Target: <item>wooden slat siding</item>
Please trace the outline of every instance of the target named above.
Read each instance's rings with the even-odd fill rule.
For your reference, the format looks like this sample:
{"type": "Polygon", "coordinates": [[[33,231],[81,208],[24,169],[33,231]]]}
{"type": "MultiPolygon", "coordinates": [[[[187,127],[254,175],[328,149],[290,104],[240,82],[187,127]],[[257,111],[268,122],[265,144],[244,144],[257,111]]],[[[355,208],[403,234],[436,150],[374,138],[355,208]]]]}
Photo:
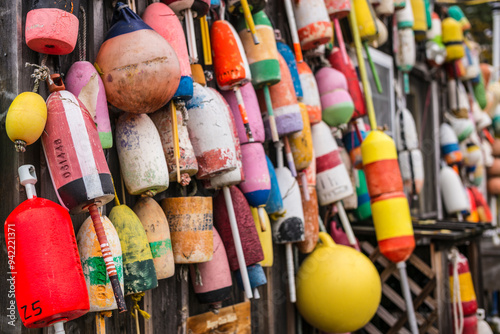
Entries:
{"type": "Polygon", "coordinates": [[[414,254],[412,254],[409,259],[408,262],[412,264],[429,278],[434,278],[435,274],[431,268],[423,261],[417,256],[414,254]]]}
{"type": "MultiPolygon", "coordinates": [[[[385,296],[386,296],[398,307],[403,311],[406,311],[406,304],[404,298],[402,297],[394,290],[388,285],[387,284],[383,284],[382,286],[382,290],[385,296]]],[[[426,320],[420,313],[416,312],[415,311],[416,318],[419,325],[420,326],[426,322],[426,320]]]]}
{"type": "Polygon", "coordinates": [[[432,266],[436,274],[436,284],[439,288],[434,293],[437,304],[438,318],[438,328],[441,333],[445,333],[447,329],[451,328],[451,309],[449,306],[450,297],[449,292],[449,285],[447,261],[445,252],[439,249],[433,244],[430,245],[431,261],[432,266]]]}
{"type": "Polygon", "coordinates": [[[368,323],[363,329],[369,333],[370,334],[384,334],[376,328],[372,323],[368,323]]]}

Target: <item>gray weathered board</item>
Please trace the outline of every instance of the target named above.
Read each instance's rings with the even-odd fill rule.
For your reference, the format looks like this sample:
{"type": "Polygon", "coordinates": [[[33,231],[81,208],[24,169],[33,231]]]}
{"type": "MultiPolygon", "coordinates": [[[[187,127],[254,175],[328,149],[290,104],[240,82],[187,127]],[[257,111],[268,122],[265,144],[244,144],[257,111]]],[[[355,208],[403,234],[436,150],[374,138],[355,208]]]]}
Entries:
{"type": "MultiPolygon", "coordinates": [[[[27,62],[40,64],[41,56],[27,47],[24,41],[24,26],[26,14],[31,7],[31,0],[0,0],[0,195],[0,221],[4,221],[11,211],[27,197],[17,180],[17,168],[23,164],[31,164],[35,165],[39,181],[36,187],[39,196],[57,201],[39,142],[29,146],[24,154],[16,153],[13,144],[8,138],[5,131],[5,118],[9,105],[19,93],[33,90],[33,79],[29,78],[33,69],[23,66],[27,62]]],[[[159,286],[147,298],[148,309],[152,316],[151,320],[145,325],[141,317],[141,333],[177,333],[184,317],[208,312],[208,307],[198,303],[192,289],[190,282],[182,282],[176,273],[175,277],[159,281],[159,286]],[[188,303],[188,313],[183,317],[181,312],[183,301],[188,303]]],[[[287,307],[285,256],[284,247],[275,245],[274,265],[272,269],[266,269],[269,285],[261,291],[262,299],[253,301],[251,309],[253,333],[294,333],[293,318],[293,308],[287,307]]],[[[112,6],[116,1],[107,0],[79,1],[86,8],[88,36],[87,60],[93,62],[111,21],[112,6]]],[[[46,329],[25,329],[18,316],[14,326],[8,325],[7,311],[5,305],[9,304],[7,278],[9,279],[4,234],[0,232],[0,283],[0,319],[0,333],[51,333],[46,329]]],[[[129,313],[120,315],[115,311],[112,317],[106,320],[107,333],[135,333],[135,323],[129,313]]],[[[66,333],[95,333],[95,315],[92,313],[65,324],[66,333]]],[[[288,33],[285,23],[282,2],[278,0],[270,0],[266,9],[276,27],[280,27],[282,31],[288,33]]],[[[105,153],[115,180],[119,180],[118,160],[115,148],[105,153]]],[[[61,57],[61,73],[65,72],[73,62],[78,60],[78,47],[71,55],[61,57]]],[[[224,307],[244,301],[240,290],[235,286],[231,299],[224,303],[224,307]]],[[[76,233],[87,216],[83,214],[72,217],[76,233]]],[[[138,0],[136,8],[140,15],[150,1],[138,0]]],[[[45,99],[48,95],[44,82],[40,86],[40,93],[45,99]]],[[[120,111],[111,109],[111,118],[115,120],[120,111]]],[[[127,204],[133,206],[135,199],[127,195],[127,204]]],[[[165,196],[174,194],[178,189],[172,187],[165,196]]],[[[202,58],[201,41],[198,41],[200,58],[202,58]]],[[[117,183],[117,190],[121,200],[121,186],[117,183]]],[[[52,64],[53,59],[49,58],[48,65],[52,64]]],[[[131,308],[131,302],[127,299],[128,307],[131,308]]],[[[180,266],[176,266],[176,271],[180,272],[180,266]]],[[[111,205],[104,211],[109,212],[111,205]]]]}

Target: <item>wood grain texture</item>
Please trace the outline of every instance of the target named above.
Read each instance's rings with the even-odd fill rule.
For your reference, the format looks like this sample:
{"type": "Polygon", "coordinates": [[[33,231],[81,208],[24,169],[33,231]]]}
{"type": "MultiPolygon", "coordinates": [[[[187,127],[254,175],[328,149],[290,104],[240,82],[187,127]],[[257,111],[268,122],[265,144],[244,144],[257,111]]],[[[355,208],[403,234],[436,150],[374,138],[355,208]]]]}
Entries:
{"type": "Polygon", "coordinates": [[[187,318],[187,329],[190,333],[197,334],[207,334],[215,332],[220,333],[226,333],[251,334],[251,309],[250,302],[248,301],[242,303],[220,309],[219,314],[215,315],[214,313],[209,312],[187,318]]]}

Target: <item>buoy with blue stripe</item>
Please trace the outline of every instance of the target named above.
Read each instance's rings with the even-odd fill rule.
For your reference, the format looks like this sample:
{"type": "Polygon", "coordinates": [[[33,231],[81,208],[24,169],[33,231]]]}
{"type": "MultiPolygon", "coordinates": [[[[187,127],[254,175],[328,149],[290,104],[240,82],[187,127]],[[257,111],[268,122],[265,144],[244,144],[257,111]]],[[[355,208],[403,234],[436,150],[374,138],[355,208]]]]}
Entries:
{"type": "MultiPolygon", "coordinates": [[[[70,215],[63,207],[49,200],[37,197],[35,186],[37,179],[34,166],[30,165],[23,165],[18,169],[20,182],[26,189],[27,199],[20,204],[10,213],[5,222],[4,229],[6,245],[9,255],[9,278],[11,293],[15,295],[15,303],[23,325],[28,328],[40,328],[53,325],[57,333],[64,333],[63,323],[77,318],[89,312],[89,297],[76,244],[76,240],[70,215]]],[[[14,309],[14,299],[10,303],[14,309]]]]}
{"type": "Polygon", "coordinates": [[[315,75],[321,99],[322,111],[322,118],[324,122],[333,127],[349,122],[354,112],[354,105],[352,99],[347,90],[347,81],[345,77],[341,72],[329,67],[322,67],[315,75]]]}
{"type": "Polygon", "coordinates": [[[125,113],[118,118],[116,125],[116,134],[117,150],[121,168],[121,172],[128,191],[131,195],[139,195],[152,197],[168,188],[169,184],[169,173],[161,141],[160,136],[152,120],[145,114],[139,114],[125,113]]]}
{"type": "Polygon", "coordinates": [[[296,96],[299,101],[303,100],[304,95],[298,72],[298,65],[294,55],[292,51],[289,46],[284,43],[280,41],[276,41],[278,51],[281,55],[285,61],[290,72],[296,96]]]}
{"type": "Polygon", "coordinates": [[[107,100],[114,106],[124,111],[134,113],[151,113],[165,105],[174,95],[179,85],[181,75],[179,61],[173,48],[164,38],[149,26],[125,4],[118,2],[114,11],[112,25],[104,39],[96,58],[95,65],[101,77],[105,87],[107,100]]]}
{"type": "Polygon", "coordinates": [[[332,39],[333,33],[332,25],[326,8],[325,2],[321,0],[303,0],[299,2],[292,0],[292,5],[298,31],[298,34],[302,50],[308,50],[316,48],[321,45],[327,43],[332,39]]]}
{"type": "Polygon", "coordinates": [[[368,191],[365,174],[362,169],[355,170],[356,185],[355,183],[356,188],[356,192],[358,201],[358,206],[354,213],[359,220],[363,220],[369,218],[372,214],[370,204],[370,197],[368,191]]]}
{"type": "Polygon", "coordinates": [[[217,312],[222,306],[222,301],[230,299],[232,291],[232,282],[231,273],[225,248],[217,230],[213,227],[213,256],[210,261],[190,266],[191,279],[196,296],[199,302],[203,304],[210,304],[210,311],[217,312]]]}
{"type": "Polygon", "coordinates": [[[443,157],[447,164],[451,166],[457,164],[461,163],[463,159],[463,156],[460,150],[458,143],[458,139],[455,133],[450,125],[446,123],[442,123],[440,127],[440,137],[441,153],[443,157]]]}
{"type": "Polygon", "coordinates": [[[65,77],[65,85],[66,89],[77,97],[85,106],[93,118],[97,126],[98,132],[102,147],[106,149],[113,147],[113,139],[110,122],[105,89],[101,78],[93,65],[87,61],[79,61],[72,64],[65,77]]]}
{"type": "Polygon", "coordinates": [[[32,92],[25,92],[18,95],[12,102],[8,109],[5,124],[6,131],[9,138],[15,144],[16,152],[25,152],[27,145],[31,145],[39,139],[43,132],[47,118],[47,107],[44,100],[39,94],[32,92]]]}
{"type": "Polygon", "coordinates": [[[275,169],[279,190],[283,197],[283,206],[285,211],[283,215],[278,217],[272,224],[273,236],[273,241],[278,244],[286,244],[287,267],[290,302],[295,303],[296,299],[294,262],[293,258],[292,243],[296,243],[304,240],[304,215],[302,206],[300,189],[297,181],[292,175],[289,169],[285,167],[283,163],[282,145],[281,142],[277,145],[277,153],[278,167],[275,169]]]}
{"type": "Polygon", "coordinates": [[[464,39],[462,28],[459,22],[449,16],[448,18],[443,19],[441,24],[442,30],[442,41],[446,48],[446,62],[451,62],[455,60],[463,58],[465,54],[463,43],[464,39]]]}
{"type": "Polygon", "coordinates": [[[42,145],[53,184],[61,204],[69,210],[72,215],[88,210],[92,218],[106,265],[107,272],[110,278],[118,308],[120,312],[126,312],[126,307],[116,270],[112,259],[112,255],[98,212],[98,206],[102,206],[114,199],[114,190],[110,172],[107,164],[94,120],[81,102],[72,94],[64,89],[51,94],[47,100],[47,121],[45,129],[42,135],[42,145]]]}
{"type": "Polygon", "coordinates": [[[25,35],[26,43],[30,49],[43,54],[58,55],[65,55],[71,53],[75,48],[78,36],[79,22],[77,15],[80,1],[70,1],[66,0],[62,1],[36,0],[32,0],[31,7],[26,16],[25,31],[25,35]]]}
{"type": "Polygon", "coordinates": [[[297,64],[297,65],[301,87],[302,87],[304,96],[302,101],[306,106],[309,118],[309,121],[311,125],[315,124],[321,121],[322,117],[321,103],[319,94],[318,87],[315,77],[309,65],[305,62],[301,62],[297,64]]]}
{"type": "Polygon", "coordinates": [[[277,216],[283,214],[284,207],[283,206],[283,201],[281,193],[279,187],[276,175],[275,168],[270,159],[266,155],[267,165],[271,182],[271,189],[269,197],[265,207],[266,212],[268,213],[270,217],[277,216]]]}
{"type": "MultiPolygon", "coordinates": [[[[264,10],[253,14],[253,17],[260,40],[260,44],[254,44],[251,34],[247,29],[245,22],[240,20],[236,28],[243,44],[252,75],[252,83],[255,89],[262,89],[264,95],[267,113],[264,117],[271,134],[272,141],[277,142],[279,137],[275,119],[274,109],[269,90],[270,86],[277,84],[281,79],[281,66],[278,57],[279,54],[277,50],[273,27],[264,10]]],[[[261,112],[264,112],[261,106],[261,112]]]]}
{"type": "Polygon", "coordinates": [[[361,146],[361,142],[367,135],[366,127],[362,119],[363,118],[357,118],[354,125],[352,122],[348,127],[347,131],[344,132],[343,141],[344,146],[349,154],[351,161],[352,165],[357,169],[362,169],[363,167],[362,163],[361,146]]]}

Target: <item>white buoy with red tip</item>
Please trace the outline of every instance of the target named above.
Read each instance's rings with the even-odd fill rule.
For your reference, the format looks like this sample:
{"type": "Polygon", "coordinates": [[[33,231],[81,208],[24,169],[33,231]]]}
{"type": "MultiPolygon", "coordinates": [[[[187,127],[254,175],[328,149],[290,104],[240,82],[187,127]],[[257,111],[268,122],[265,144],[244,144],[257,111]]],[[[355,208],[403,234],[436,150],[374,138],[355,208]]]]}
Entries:
{"type": "Polygon", "coordinates": [[[320,45],[328,43],[331,39],[333,35],[333,31],[332,27],[325,3],[323,0],[303,0],[299,1],[292,1],[293,8],[296,20],[300,42],[303,50],[308,50],[316,48],[320,45]]]}

